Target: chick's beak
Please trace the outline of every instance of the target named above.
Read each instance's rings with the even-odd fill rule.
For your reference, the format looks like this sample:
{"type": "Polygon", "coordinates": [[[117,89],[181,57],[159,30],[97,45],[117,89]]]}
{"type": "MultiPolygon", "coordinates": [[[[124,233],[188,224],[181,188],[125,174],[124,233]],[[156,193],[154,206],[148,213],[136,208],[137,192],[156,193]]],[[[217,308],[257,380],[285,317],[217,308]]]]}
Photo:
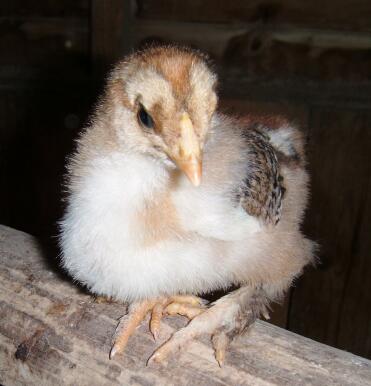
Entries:
{"type": "Polygon", "coordinates": [[[177,144],[177,151],[172,157],[177,166],[184,172],[194,186],[199,186],[201,182],[202,168],[202,156],[199,141],[194,130],[192,122],[187,113],[183,113],[180,122],[180,131],[181,135],[177,144]]]}

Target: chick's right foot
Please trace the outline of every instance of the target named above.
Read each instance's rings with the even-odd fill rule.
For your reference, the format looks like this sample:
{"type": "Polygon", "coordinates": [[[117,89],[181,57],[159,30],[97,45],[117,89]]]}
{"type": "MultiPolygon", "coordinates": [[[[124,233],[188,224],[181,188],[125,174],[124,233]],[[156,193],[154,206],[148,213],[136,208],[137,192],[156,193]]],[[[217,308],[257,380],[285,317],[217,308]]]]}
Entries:
{"type": "Polygon", "coordinates": [[[112,347],[109,356],[111,360],[116,355],[123,352],[127,344],[130,337],[149,312],[151,313],[151,317],[149,327],[155,341],[159,335],[161,322],[163,315],[174,315],[178,314],[183,315],[191,319],[205,311],[205,302],[200,298],[193,296],[180,295],[166,298],[154,299],[133,303],[129,306],[128,313],[120,319],[113,338],[112,347]]]}

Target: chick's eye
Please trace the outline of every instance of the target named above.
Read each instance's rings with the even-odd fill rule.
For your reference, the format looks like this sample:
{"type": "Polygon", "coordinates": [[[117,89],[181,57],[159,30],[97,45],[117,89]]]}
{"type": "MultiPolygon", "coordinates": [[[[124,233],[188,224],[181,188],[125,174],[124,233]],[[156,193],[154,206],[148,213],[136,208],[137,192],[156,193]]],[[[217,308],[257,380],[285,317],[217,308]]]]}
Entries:
{"type": "Polygon", "coordinates": [[[142,125],[143,125],[148,128],[153,128],[154,124],[154,122],[152,118],[147,112],[144,108],[145,107],[141,106],[138,112],[138,119],[142,125]]]}

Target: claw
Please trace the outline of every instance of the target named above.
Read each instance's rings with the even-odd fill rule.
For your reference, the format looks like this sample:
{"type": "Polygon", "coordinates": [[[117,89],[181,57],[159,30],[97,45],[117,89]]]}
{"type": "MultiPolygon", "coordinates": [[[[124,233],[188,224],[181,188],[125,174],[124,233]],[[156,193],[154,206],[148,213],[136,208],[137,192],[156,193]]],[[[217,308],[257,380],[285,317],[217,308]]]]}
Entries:
{"type": "Polygon", "coordinates": [[[162,363],[164,358],[162,358],[160,353],[156,352],[154,352],[148,360],[146,365],[149,366],[153,365],[155,363],[159,364],[162,363]]]}
{"type": "Polygon", "coordinates": [[[109,354],[109,358],[110,360],[114,358],[113,357],[119,352],[119,347],[118,349],[117,345],[114,345],[111,349],[109,354]]]}
{"type": "Polygon", "coordinates": [[[162,303],[158,303],[153,307],[150,323],[150,330],[153,336],[155,341],[158,339],[160,330],[160,324],[162,319],[164,307],[162,303]]]}
{"type": "Polygon", "coordinates": [[[263,317],[267,320],[270,320],[270,316],[268,310],[266,309],[264,309],[262,313],[263,317]]]}
{"type": "Polygon", "coordinates": [[[220,368],[224,365],[226,349],[229,343],[229,339],[225,333],[221,332],[214,335],[213,334],[212,341],[213,345],[215,354],[215,358],[217,361],[219,365],[220,368]]]}
{"type": "Polygon", "coordinates": [[[222,368],[224,364],[225,356],[225,350],[216,350],[215,353],[215,357],[217,361],[220,368],[222,368]]]}

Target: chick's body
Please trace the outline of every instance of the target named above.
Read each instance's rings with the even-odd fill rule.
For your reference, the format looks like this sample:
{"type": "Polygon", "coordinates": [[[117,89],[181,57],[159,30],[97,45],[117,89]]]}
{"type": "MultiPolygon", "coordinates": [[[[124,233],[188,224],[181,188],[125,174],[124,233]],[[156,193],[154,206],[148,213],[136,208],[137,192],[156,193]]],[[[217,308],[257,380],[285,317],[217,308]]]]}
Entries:
{"type": "MultiPolygon", "coordinates": [[[[67,210],[61,225],[61,241],[64,265],[74,278],[87,286],[92,292],[132,303],[181,294],[201,294],[235,284],[254,290],[263,289],[265,299],[276,299],[312,258],[312,244],[301,235],[299,227],[305,206],[307,193],[307,176],[304,169],[304,158],[300,133],[283,121],[271,119],[263,122],[250,117],[244,122],[216,113],[215,76],[199,55],[191,51],[169,47],[149,50],[133,56],[118,65],[112,74],[105,94],[90,125],[79,138],[77,151],[70,159],[68,185],[69,192],[67,210]],[[199,185],[201,158],[202,162],[202,179],[199,185]]],[[[237,302],[242,310],[242,290],[220,303],[237,302]]]]}

